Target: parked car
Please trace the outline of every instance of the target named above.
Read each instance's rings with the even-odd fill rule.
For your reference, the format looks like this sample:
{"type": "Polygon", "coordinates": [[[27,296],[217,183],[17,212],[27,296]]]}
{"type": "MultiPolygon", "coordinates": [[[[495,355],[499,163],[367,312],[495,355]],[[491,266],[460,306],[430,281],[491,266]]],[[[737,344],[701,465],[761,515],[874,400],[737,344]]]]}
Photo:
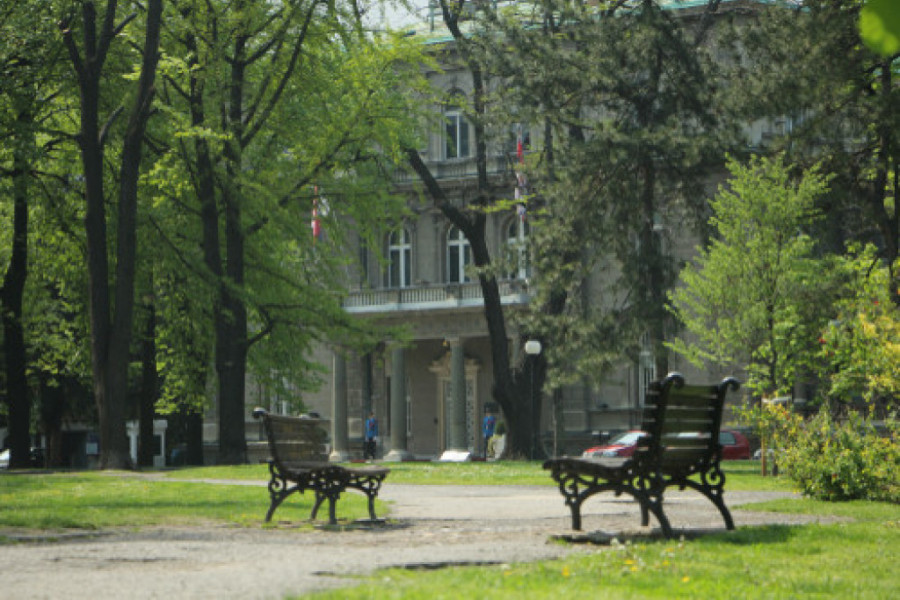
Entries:
{"type": "Polygon", "coordinates": [[[8,469],[10,457],[10,453],[9,449],[4,449],[0,454],[0,469],[8,469]]]}
{"type": "Polygon", "coordinates": [[[723,450],[722,456],[723,460],[748,460],[750,457],[750,446],[749,441],[745,435],[738,431],[726,429],[720,430],[719,441],[722,446],[723,450]]]}
{"type": "MultiPolygon", "coordinates": [[[[615,437],[606,444],[589,448],[583,452],[582,456],[586,458],[593,457],[628,457],[634,454],[638,439],[645,433],[638,430],[633,430],[621,434],[615,437]]],[[[741,433],[734,430],[726,429],[720,431],[719,441],[723,448],[722,459],[727,460],[750,459],[750,447],[748,439],[741,433]]]]}
{"type": "Polygon", "coordinates": [[[614,437],[606,444],[589,448],[583,452],[582,457],[586,458],[597,457],[628,457],[634,454],[638,439],[645,433],[639,430],[632,430],[620,434],[614,437]]]}

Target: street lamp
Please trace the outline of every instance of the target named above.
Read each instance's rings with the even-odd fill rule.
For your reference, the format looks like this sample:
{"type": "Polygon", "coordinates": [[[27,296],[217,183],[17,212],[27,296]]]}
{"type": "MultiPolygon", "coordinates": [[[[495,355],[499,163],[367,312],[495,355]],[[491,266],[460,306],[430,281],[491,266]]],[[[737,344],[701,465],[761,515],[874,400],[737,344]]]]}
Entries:
{"type": "Polygon", "coordinates": [[[531,399],[532,437],[531,458],[534,459],[537,442],[538,421],[536,405],[536,393],[535,378],[536,364],[537,356],[542,352],[542,346],[539,340],[528,340],[525,344],[524,349],[526,354],[531,357],[531,399]]]}

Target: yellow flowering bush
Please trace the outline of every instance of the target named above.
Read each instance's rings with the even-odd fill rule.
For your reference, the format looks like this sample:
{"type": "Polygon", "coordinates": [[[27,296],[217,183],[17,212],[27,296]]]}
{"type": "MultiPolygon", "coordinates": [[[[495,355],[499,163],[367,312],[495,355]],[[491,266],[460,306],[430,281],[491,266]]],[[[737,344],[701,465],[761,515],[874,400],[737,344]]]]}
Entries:
{"type": "Polygon", "coordinates": [[[775,435],[778,445],[777,459],[780,469],[798,484],[803,494],[818,499],[834,501],[860,499],[895,502],[900,502],[900,447],[897,442],[898,427],[896,421],[887,420],[887,430],[880,434],[873,421],[852,412],[847,419],[839,422],[831,418],[827,410],[821,410],[818,415],[805,422],[796,415],[789,415],[775,435]]]}
{"type": "Polygon", "coordinates": [[[844,262],[847,279],[846,287],[851,293],[838,305],[840,312],[819,338],[822,376],[829,383],[828,396],[843,401],[861,398],[869,402],[880,401],[889,404],[900,395],[900,309],[889,289],[890,271],[876,257],[874,248],[868,247],[861,250],[853,249],[844,262]]]}

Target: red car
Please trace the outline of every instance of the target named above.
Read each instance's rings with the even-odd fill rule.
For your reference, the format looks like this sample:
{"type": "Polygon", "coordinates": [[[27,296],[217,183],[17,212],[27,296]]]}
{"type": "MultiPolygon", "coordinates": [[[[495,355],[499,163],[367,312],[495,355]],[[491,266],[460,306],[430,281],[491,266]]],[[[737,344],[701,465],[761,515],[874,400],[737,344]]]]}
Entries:
{"type": "Polygon", "coordinates": [[[586,458],[597,457],[629,457],[634,453],[638,439],[645,433],[643,431],[633,430],[618,435],[611,439],[607,444],[590,448],[583,452],[582,457],[586,458]]]}
{"type": "Polygon", "coordinates": [[[723,450],[722,455],[722,460],[748,460],[750,457],[750,447],[749,442],[745,435],[737,431],[728,429],[724,429],[720,431],[719,440],[723,450]]]}
{"type": "MultiPolygon", "coordinates": [[[[583,452],[582,457],[628,457],[634,454],[638,439],[645,433],[638,430],[633,430],[618,435],[604,445],[589,448],[583,452]]],[[[722,460],[750,459],[750,447],[747,438],[740,432],[728,429],[720,431],[719,441],[723,449],[722,460]]]]}

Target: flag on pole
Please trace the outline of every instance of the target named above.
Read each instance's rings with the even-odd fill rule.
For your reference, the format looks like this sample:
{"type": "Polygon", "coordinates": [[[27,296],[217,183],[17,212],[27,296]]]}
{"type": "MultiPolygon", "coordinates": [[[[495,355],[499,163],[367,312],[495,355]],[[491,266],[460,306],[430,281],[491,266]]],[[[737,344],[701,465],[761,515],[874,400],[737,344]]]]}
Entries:
{"type": "MultiPolygon", "coordinates": [[[[527,181],[523,172],[520,169],[516,171],[516,187],[514,193],[514,197],[517,202],[523,199],[527,192],[526,188],[527,181]]],[[[523,128],[520,123],[517,127],[517,136],[516,149],[517,161],[520,165],[524,165],[524,151],[523,128]]],[[[523,224],[526,216],[526,207],[524,202],[516,204],[517,214],[523,224]]]]}
{"type": "Polygon", "coordinates": [[[318,187],[314,186],[314,193],[312,209],[312,214],[311,227],[314,241],[320,237],[321,233],[321,221],[319,217],[319,206],[318,187]]]}

